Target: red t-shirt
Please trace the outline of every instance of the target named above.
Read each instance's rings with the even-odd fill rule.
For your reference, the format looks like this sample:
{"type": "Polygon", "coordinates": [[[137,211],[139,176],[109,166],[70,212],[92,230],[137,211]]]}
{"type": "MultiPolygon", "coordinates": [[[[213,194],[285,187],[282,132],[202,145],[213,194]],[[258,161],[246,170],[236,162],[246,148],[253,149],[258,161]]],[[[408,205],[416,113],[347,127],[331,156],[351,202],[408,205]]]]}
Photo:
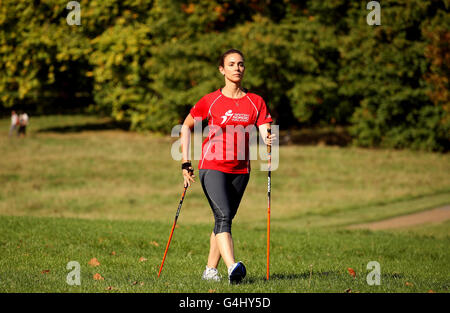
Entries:
{"type": "Polygon", "coordinates": [[[260,96],[249,92],[241,98],[235,99],[227,97],[219,89],[202,97],[190,111],[191,116],[195,119],[208,119],[209,133],[202,145],[202,153],[198,168],[201,169],[210,169],[217,170],[228,173],[250,173],[249,147],[249,137],[250,129],[254,125],[259,126],[263,124],[273,122],[265,102],[260,96]]]}

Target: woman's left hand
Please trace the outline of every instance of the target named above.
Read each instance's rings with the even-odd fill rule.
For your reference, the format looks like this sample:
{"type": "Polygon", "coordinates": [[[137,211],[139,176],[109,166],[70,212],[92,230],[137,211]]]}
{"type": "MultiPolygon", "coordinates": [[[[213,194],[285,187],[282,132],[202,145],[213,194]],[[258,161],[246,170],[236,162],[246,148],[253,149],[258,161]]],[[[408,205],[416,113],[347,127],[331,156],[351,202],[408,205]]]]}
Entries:
{"type": "Polygon", "coordinates": [[[276,134],[270,134],[272,135],[267,134],[267,137],[264,138],[264,143],[267,145],[271,146],[273,142],[274,143],[277,139],[276,134]]]}

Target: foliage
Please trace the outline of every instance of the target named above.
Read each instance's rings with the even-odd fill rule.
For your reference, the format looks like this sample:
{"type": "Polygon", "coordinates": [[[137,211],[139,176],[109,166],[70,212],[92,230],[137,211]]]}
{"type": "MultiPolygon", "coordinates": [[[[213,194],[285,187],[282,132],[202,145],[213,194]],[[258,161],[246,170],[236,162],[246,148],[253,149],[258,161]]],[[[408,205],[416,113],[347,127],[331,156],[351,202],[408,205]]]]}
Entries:
{"type": "Polygon", "coordinates": [[[66,21],[68,10],[65,2],[58,0],[34,1],[4,0],[0,8],[0,99],[2,108],[25,108],[47,113],[57,108],[88,107],[94,112],[107,114],[120,121],[129,122],[132,129],[168,132],[175,125],[182,122],[190,108],[204,94],[212,91],[224,84],[216,68],[218,58],[225,50],[233,47],[242,50],[246,57],[245,86],[265,98],[278,125],[282,128],[322,125],[348,125],[356,145],[369,147],[378,146],[444,151],[450,148],[450,126],[448,90],[449,47],[448,0],[386,0],[381,3],[381,26],[367,25],[367,1],[328,0],[324,1],[206,0],[197,1],[179,0],[81,0],[81,26],[69,26],[66,21]]]}
{"type": "Polygon", "coordinates": [[[442,107],[433,105],[429,95],[429,83],[424,79],[429,72],[431,60],[425,56],[427,44],[426,40],[421,40],[424,26],[427,22],[427,13],[440,11],[437,2],[392,1],[384,3],[391,4],[383,9],[382,21],[386,26],[377,28],[371,32],[367,32],[366,19],[360,18],[358,26],[351,29],[347,42],[341,47],[343,65],[340,72],[340,94],[359,103],[352,116],[352,131],[356,144],[363,146],[383,146],[399,148],[407,147],[426,150],[439,150],[448,149],[450,127],[440,122],[446,114],[442,107]]]}

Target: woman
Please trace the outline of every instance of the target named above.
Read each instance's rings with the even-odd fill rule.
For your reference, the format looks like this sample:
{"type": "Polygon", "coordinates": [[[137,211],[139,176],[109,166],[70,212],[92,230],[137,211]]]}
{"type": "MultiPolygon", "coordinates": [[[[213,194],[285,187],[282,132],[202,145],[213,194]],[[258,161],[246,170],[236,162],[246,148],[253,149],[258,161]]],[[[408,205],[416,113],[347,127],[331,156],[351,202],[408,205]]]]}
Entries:
{"type": "Polygon", "coordinates": [[[220,59],[219,68],[220,73],[224,76],[225,86],[201,98],[191,110],[185,120],[181,131],[182,161],[182,169],[184,181],[184,186],[190,186],[195,177],[189,156],[190,131],[198,121],[208,119],[209,133],[202,146],[202,155],[198,165],[201,185],[212,209],[215,220],[215,227],[210,236],[210,247],[207,265],[202,277],[206,280],[221,280],[217,268],[220,258],[224,261],[228,269],[228,278],[230,283],[238,283],[246,276],[246,268],[242,262],[235,262],[233,241],[231,234],[231,225],[238,208],[249,179],[250,167],[248,134],[241,136],[226,137],[226,131],[230,127],[234,130],[239,126],[246,127],[252,125],[257,126],[264,141],[269,146],[275,139],[275,135],[268,136],[268,129],[272,120],[264,101],[260,96],[249,92],[241,86],[245,70],[243,54],[239,50],[231,49],[224,53],[220,59]],[[242,142],[245,148],[244,157],[237,157],[242,155],[242,151],[236,151],[242,148],[242,142]]]}

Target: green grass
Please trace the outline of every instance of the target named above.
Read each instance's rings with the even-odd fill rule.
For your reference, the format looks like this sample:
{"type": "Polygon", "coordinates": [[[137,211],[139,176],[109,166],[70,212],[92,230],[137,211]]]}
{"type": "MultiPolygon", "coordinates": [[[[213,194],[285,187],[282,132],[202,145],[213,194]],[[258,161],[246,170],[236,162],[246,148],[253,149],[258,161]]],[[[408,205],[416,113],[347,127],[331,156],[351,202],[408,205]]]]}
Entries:
{"type": "MultiPolygon", "coordinates": [[[[233,227],[237,258],[246,262],[249,273],[245,284],[230,287],[226,282],[215,284],[203,282],[199,278],[206,262],[209,234],[212,228],[212,214],[198,182],[188,190],[161,279],[156,276],[182,189],[182,181],[178,162],[171,159],[170,148],[176,138],[151,134],[141,134],[115,129],[110,119],[79,116],[31,117],[28,137],[21,139],[7,137],[9,119],[0,120],[0,186],[0,245],[0,292],[232,292],[343,292],[347,289],[364,292],[448,292],[450,282],[449,253],[450,223],[445,223],[388,231],[345,230],[346,225],[375,221],[390,217],[421,211],[450,203],[450,164],[448,155],[422,152],[326,146],[281,146],[279,167],[272,175],[272,280],[264,282],[267,173],[258,170],[259,161],[252,161],[252,175],[233,227]],[[82,286],[66,285],[66,263],[77,260],[81,264],[82,286]],[[369,286],[366,282],[368,261],[378,261],[381,266],[381,286],[369,286]],[[94,268],[87,264],[95,256],[102,265],[94,268]],[[98,282],[91,277],[98,272],[106,279],[98,282]],[[348,266],[357,272],[356,280],[348,274],[348,266]],[[146,262],[139,262],[140,257],[146,257],[146,262]]],[[[220,263],[222,275],[226,271],[220,263]]]]}
{"type": "MultiPolygon", "coordinates": [[[[274,227],[271,254],[271,280],[265,282],[265,230],[236,226],[233,231],[236,242],[236,255],[247,265],[248,273],[245,283],[238,286],[231,286],[225,281],[217,283],[205,282],[200,279],[207,254],[210,228],[206,225],[186,225],[181,222],[177,228],[160,279],[157,274],[170,228],[170,223],[135,221],[118,221],[23,217],[0,217],[2,257],[0,261],[0,292],[218,292],[343,292],[349,288],[354,292],[448,292],[450,286],[448,262],[450,255],[448,248],[450,237],[437,238],[432,235],[381,232],[315,229],[311,231],[295,231],[274,227]],[[81,286],[69,286],[65,280],[70,271],[65,268],[69,261],[78,261],[81,266],[81,286]],[[368,261],[379,261],[381,269],[381,285],[369,286],[366,281],[366,275],[370,272],[366,268],[368,261]],[[95,256],[101,265],[92,268],[87,262],[95,256]],[[357,274],[355,279],[346,271],[350,266],[357,274]],[[99,281],[92,278],[97,272],[105,279],[99,281]],[[140,262],[141,256],[148,260],[140,262]]],[[[223,275],[227,271],[222,263],[219,269],[223,275]]]]}

